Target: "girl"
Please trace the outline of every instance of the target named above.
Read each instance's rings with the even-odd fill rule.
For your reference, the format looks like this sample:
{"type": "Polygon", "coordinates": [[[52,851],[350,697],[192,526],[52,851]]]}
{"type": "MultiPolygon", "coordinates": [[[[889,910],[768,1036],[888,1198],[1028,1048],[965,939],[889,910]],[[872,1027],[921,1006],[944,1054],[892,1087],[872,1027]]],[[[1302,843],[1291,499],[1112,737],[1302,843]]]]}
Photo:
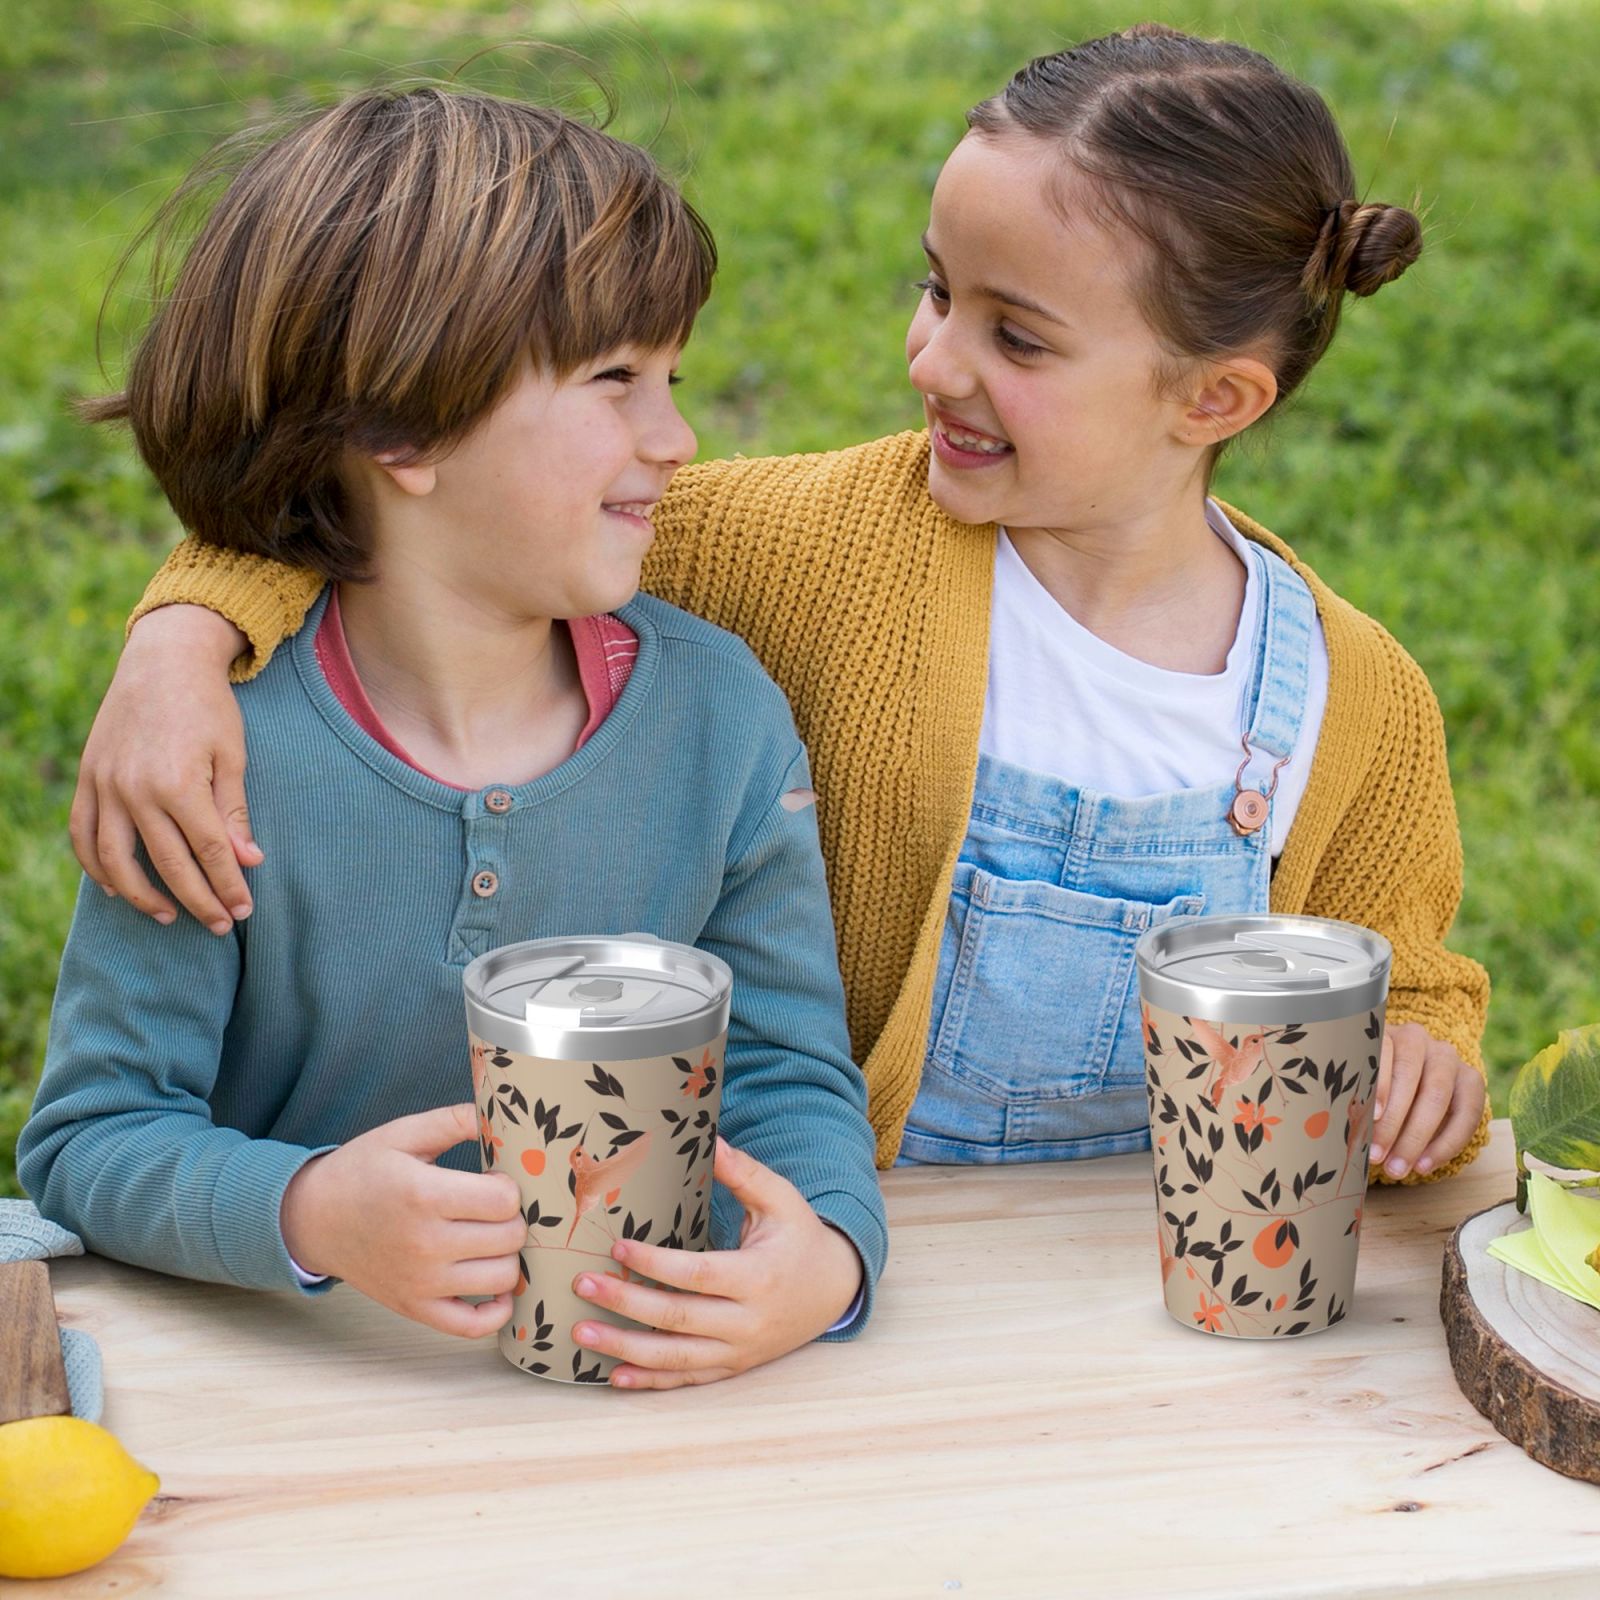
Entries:
{"type": "MultiPolygon", "coordinates": [[[[1461,856],[1438,707],[1420,670],[1379,626],[1340,600],[1281,540],[1206,493],[1222,447],[1289,397],[1328,347],[1346,294],[1369,295],[1418,257],[1421,230],[1408,210],[1359,202],[1345,146],[1321,98],[1252,51],[1147,25],[1033,62],[977,109],[937,183],[926,237],[928,276],[906,345],[927,428],[823,456],[709,463],[680,473],[661,511],[646,586],[743,634],[789,695],[814,758],[853,1043],[865,1062],[879,1160],[999,1162],[1100,1154],[1146,1144],[1132,947],[1142,929],[1177,913],[1268,910],[1340,917],[1382,930],[1396,951],[1372,1149],[1385,1178],[1415,1180],[1455,1171],[1481,1147],[1489,1120],[1479,1050],[1488,990],[1482,968],[1443,947],[1460,894],[1461,856]]],[[[87,871],[146,910],[171,915],[129,860],[134,829],[167,841],[184,902],[220,928],[250,905],[235,859],[257,862],[238,780],[243,755],[222,679],[228,658],[252,672],[298,619],[315,579],[188,542],[156,579],[90,743],[74,811],[74,838],[87,871]],[[181,763],[143,753],[178,743],[181,763]]]]}
{"type": "Polygon", "coordinates": [[[646,931],[723,954],[735,972],[722,1127],[710,1255],[627,1242],[615,1249],[634,1277],[580,1274],[576,1292],[671,1334],[579,1322],[577,1342],[622,1360],[610,1380],[621,1387],[710,1382],[862,1321],[886,1245],[861,1076],[851,1062],[816,828],[805,756],[781,696],[739,641],[636,591],[656,501],[695,445],[668,386],[715,265],[710,235],[642,152],[552,112],[480,95],[424,89],[359,95],[285,133],[245,166],[210,215],[135,356],[128,389],[92,411],[125,418],[179,515],[209,546],[293,559],[320,574],[309,627],[239,693],[257,812],[283,830],[284,867],[264,876],[251,918],[217,939],[192,922],[165,931],[86,885],[63,958],[43,1076],[17,1167],[40,1209],[98,1251],[162,1270],[253,1287],[313,1289],[335,1275],[392,1308],[451,1333],[481,1337],[505,1323],[527,1233],[514,1183],[477,1169],[461,991],[463,966],[495,945],[560,933],[646,931]]]}

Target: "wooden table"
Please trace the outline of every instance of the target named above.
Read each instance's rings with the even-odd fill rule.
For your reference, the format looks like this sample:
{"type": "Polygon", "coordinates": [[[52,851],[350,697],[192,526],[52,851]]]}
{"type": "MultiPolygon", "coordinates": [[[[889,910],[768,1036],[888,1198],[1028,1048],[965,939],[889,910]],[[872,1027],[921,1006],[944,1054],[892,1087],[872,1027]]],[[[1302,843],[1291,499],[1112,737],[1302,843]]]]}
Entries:
{"type": "Polygon", "coordinates": [[[94,1259],[55,1264],[62,1319],[101,1340],[109,1389],[105,1423],[163,1479],[163,1493],[117,1556],[77,1578],[26,1586],[27,1597],[160,1594],[179,1597],[504,1596],[509,1600],[803,1597],[1255,1597],[1389,1595],[1600,1596],[1600,1490],[1549,1473],[1498,1437],[1457,1392],[1437,1316],[1442,1241],[1460,1218],[1511,1193],[1512,1149],[1504,1123],[1468,1174],[1435,1186],[1377,1192],[1367,1208],[1359,1284],[1348,1321],[1318,1336],[1273,1343],[1236,1342],[1184,1330],[1160,1306],[1148,1157],[992,1169],[906,1168],[885,1175],[894,1254],[871,1331],[851,1345],[810,1347],[758,1372],[707,1389],[637,1394],[567,1387],[519,1375],[493,1348],[432,1334],[343,1289],[313,1301],[179,1282],[94,1259]]]}

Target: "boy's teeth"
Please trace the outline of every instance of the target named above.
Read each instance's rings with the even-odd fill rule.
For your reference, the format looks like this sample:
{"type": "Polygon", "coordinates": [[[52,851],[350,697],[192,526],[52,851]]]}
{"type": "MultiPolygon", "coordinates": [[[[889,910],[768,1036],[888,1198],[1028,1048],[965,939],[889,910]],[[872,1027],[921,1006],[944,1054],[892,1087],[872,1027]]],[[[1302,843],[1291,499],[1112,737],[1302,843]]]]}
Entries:
{"type": "Polygon", "coordinates": [[[984,453],[997,454],[1009,449],[1009,445],[1003,442],[986,438],[980,435],[947,426],[944,430],[946,438],[953,444],[962,449],[984,453]]]}

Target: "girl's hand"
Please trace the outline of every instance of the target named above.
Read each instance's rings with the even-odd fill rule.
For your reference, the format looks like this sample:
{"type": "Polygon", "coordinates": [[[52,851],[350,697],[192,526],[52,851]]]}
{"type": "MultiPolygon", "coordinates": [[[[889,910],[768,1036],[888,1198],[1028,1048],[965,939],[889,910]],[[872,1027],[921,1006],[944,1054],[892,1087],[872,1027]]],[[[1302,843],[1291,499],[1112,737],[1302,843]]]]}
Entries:
{"type": "Polygon", "coordinates": [[[580,1273],[573,1286],[581,1297],[661,1331],[626,1329],[601,1322],[578,1322],[574,1339],[585,1348],[622,1359],[609,1381],[622,1388],[670,1388],[711,1383],[780,1357],[825,1332],[851,1304],[862,1282],[861,1259],[847,1237],[819,1219],[805,1198],[783,1177],[718,1138],[713,1173],[742,1202],[746,1213],[739,1250],[701,1253],[620,1241],[611,1255],[629,1270],[685,1293],[623,1281],[602,1273],[580,1273]]]}
{"type": "Polygon", "coordinates": [[[90,878],[164,924],[177,918],[172,901],[153,887],[133,855],[137,835],[168,888],[201,923],[220,936],[251,911],[252,899],[239,866],[257,866],[264,857],[251,835],[243,782],[246,760],[242,721],[227,680],[229,664],[248,641],[229,621],[201,606],[174,605],[151,612],[135,624],[85,747],[69,821],[75,855],[90,878]]]}
{"type": "Polygon", "coordinates": [[[1452,1045],[1434,1038],[1418,1023],[1403,1023],[1386,1028],[1380,1059],[1371,1161],[1387,1178],[1400,1179],[1413,1170],[1423,1176],[1464,1149],[1478,1128],[1487,1091],[1483,1075],[1463,1060],[1452,1045]]]}
{"type": "Polygon", "coordinates": [[[469,1102],[395,1119],[305,1163],[290,1181],[279,1209],[283,1239],[291,1257],[307,1273],[335,1276],[394,1311],[440,1331],[465,1338],[482,1338],[497,1331],[512,1316],[512,1292],[520,1275],[518,1252],[528,1237],[516,1183],[507,1173],[469,1173],[435,1166],[437,1156],[477,1134],[477,1110],[469,1102]],[[459,1296],[493,1296],[481,1303],[470,1304],[459,1296]]]}

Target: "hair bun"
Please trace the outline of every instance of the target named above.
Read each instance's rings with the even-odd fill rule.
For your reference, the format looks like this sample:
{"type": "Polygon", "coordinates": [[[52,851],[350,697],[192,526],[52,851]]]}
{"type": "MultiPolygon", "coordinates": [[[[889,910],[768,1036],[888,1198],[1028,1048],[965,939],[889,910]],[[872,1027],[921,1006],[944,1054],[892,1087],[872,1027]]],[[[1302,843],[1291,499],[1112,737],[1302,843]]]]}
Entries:
{"type": "Polygon", "coordinates": [[[1347,290],[1358,296],[1368,296],[1400,275],[1418,259],[1423,245],[1420,220],[1409,209],[1382,204],[1362,204],[1350,199],[1327,211],[1302,278],[1306,290],[1320,301],[1347,290]]]}

